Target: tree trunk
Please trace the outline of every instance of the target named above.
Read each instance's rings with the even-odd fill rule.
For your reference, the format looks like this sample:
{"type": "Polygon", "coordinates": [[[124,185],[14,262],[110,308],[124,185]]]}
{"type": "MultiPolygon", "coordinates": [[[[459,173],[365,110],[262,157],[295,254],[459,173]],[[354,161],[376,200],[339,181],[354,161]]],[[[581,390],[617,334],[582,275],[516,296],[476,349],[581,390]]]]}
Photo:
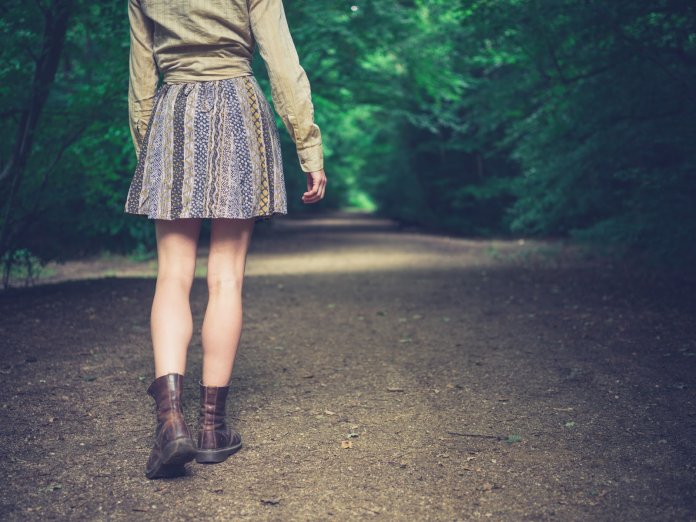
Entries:
{"type": "Polygon", "coordinates": [[[68,24],[74,5],[74,0],[54,0],[50,5],[42,9],[45,21],[41,51],[36,61],[35,73],[30,87],[31,94],[24,109],[17,130],[15,142],[10,158],[0,175],[0,182],[8,182],[10,187],[3,214],[2,225],[0,229],[0,256],[4,255],[11,245],[13,234],[8,225],[12,212],[16,195],[20,186],[32,148],[39,118],[52,87],[64,45],[68,24]]]}

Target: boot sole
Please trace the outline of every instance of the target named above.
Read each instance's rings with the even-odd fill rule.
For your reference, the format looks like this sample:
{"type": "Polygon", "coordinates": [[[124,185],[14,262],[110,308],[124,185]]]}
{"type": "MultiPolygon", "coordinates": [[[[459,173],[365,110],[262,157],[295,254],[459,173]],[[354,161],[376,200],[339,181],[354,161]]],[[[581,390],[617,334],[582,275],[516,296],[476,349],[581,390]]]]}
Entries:
{"type": "Polygon", "coordinates": [[[220,463],[226,460],[231,455],[241,449],[242,445],[240,441],[237,445],[225,448],[212,450],[198,450],[195,457],[196,462],[202,464],[211,464],[220,463]]]}
{"type": "Polygon", "coordinates": [[[175,477],[185,474],[185,465],[196,457],[197,451],[191,439],[177,439],[167,444],[162,451],[161,457],[154,467],[150,470],[146,470],[146,477],[150,479],[175,477]]]}

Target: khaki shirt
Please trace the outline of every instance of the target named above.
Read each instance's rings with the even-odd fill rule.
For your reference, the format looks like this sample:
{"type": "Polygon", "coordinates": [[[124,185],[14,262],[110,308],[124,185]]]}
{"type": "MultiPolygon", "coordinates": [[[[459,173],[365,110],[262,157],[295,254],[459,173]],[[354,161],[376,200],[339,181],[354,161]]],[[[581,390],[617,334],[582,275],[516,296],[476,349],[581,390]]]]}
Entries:
{"type": "Polygon", "coordinates": [[[273,104],[295,144],[301,168],[305,173],[323,169],[322,139],[320,129],[314,122],[314,112],[309,81],[299,59],[287,23],[282,0],[128,0],[128,11],[130,26],[129,81],[128,99],[130,131],[138,156],[152,110],[160,72],[165,82],[174,83],[230,78],[252,74],[251,61],[256,43],[265,63],[270,82],[273,104]]]}

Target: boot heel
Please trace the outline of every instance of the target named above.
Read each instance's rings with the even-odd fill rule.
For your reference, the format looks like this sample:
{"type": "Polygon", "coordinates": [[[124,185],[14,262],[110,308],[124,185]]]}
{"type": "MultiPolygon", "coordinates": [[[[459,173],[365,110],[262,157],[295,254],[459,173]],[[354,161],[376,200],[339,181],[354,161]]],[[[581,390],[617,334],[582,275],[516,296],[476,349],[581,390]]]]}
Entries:
{"type": "Polygon", "coordinates": [[[215,450],[198,450],[195,457],[197,463],[206,464],[213,464],[223,462],[231,455],[241,449],[242,445],[240,441],[240,443],[232,447],[215,450]]]}
{"type": "Polygon", "coordinates": [[[197,451],[191,440],[183,439],[177,439],[166,444],[158,458],[154,463],[152,468],[146,469],[146,475],[148,479],[165,478],[171,478],[185,475],[185,464],[191,461],[195,458],[197,451]]]}
{"type": "Polygon", "coordinates": [[[178,439],[168,443],[164,448],[162,452],[162,464],[170,466],[182,465],[194,459],[197,453],[197,451],[191,439],[178,439]]]}

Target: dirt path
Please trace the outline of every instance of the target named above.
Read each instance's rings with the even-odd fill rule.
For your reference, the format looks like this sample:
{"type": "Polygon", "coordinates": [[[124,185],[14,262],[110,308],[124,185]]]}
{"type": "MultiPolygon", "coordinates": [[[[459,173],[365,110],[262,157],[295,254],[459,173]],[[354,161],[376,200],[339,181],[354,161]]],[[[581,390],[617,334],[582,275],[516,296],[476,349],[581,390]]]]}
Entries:
{"type": "MultiPolygon", "coordinates": [[[[245,282],[245,328],[234,374],[229,410],[246,446],[226,463],[215,466],[190,465],[188,477],[148,482],[143,473],[154,425],[153,405],[145,392],[152,375],[148,317],[155,280],[147,278],[110,278],[58,283],[1,294],[0,443],[2,462],[0,517],[7,520],[47,519],[94,520],[484,520],[696,520],[695,440],[696,340],[694,284],[647,279],[633,271],[596,261],[574,261],[562,251],[538,244],[465,240],[396,230],[389,222],[338,217],[321,221],[284,221],[256,231],[245,282]]],[[[197,382],[201,367],[199,335],[195,334],[189,357],[186,410],[191,426],[195,426],[197,382]]],[[[207,295],[204,279],[197,279],[191,296],[194,319],[200,329],[207,295]]]]}

